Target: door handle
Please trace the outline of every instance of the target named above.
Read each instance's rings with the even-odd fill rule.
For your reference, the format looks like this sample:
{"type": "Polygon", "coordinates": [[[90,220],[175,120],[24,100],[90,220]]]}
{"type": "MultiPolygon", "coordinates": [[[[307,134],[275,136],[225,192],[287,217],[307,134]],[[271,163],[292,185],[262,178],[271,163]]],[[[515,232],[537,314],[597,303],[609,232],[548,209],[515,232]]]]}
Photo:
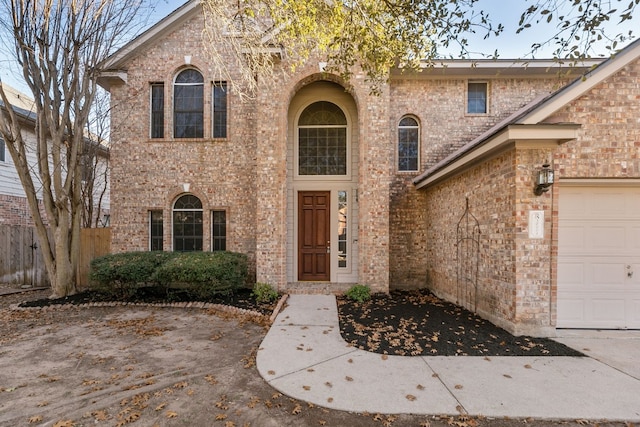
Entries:
{"type": "Polygon", "coordinates": [[[330,253],[331,251],[330,245],[330,241],[327,241],[326,252],[326,253],[330,253]]]}

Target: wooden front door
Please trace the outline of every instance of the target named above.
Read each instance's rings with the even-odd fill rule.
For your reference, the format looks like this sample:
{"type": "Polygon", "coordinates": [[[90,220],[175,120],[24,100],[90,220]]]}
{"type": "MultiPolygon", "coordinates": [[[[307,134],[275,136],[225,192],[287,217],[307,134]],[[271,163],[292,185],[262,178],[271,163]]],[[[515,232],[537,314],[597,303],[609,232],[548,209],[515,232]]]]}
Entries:
{"type": "Polygon", "coordinates": [[[307,191],[299,192],[298,201],[298,281],[330,281],[330,191],[307,191]]]}

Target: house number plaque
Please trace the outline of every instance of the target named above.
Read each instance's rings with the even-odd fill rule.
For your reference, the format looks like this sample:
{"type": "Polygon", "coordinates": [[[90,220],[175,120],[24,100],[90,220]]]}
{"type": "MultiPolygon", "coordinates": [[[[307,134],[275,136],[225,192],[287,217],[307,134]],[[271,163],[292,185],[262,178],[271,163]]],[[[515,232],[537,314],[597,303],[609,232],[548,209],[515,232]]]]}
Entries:
{"type": "Polygon", "coordinates": [[[536,211],[529,211],[529,239],[544,239],[544,211],[534,210],[536,211]]]}

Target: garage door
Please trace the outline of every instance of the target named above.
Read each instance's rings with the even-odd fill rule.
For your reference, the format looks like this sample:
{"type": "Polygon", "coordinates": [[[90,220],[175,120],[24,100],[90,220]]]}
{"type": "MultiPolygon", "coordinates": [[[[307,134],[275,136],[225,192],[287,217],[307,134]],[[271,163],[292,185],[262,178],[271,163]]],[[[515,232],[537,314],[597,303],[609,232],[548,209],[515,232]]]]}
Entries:
{"type": "Polygon", "coordinates": [[[640,187],[582,186],[563,186],[560,191],[559,208],[558,261],[558,285],[557,326],[565,328],[606,328],[613,329],[640,328],[640,187]]]}

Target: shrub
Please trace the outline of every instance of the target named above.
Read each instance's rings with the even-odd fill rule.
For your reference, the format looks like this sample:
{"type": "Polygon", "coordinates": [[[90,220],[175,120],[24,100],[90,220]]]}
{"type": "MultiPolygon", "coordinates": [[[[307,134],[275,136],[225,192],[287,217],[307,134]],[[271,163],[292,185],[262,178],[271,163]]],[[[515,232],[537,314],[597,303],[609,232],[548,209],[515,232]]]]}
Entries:
{"type": "Polygon", "coordinates": [[[346,291],[345,295],[350,299],[361,303],[371,298],[370,288],[365,285],[356,284],[346,291]]]}
{"type": "Polygon", "coordinates": [[[174,256],[158,267],[152,277],[154,281],[169,288],[183,288],[193,293],[197,297],[204,299],[218,295],[229,295],[245,284],[248,274],[248,265],[246,255],[233,252],[190,252],[188,253],[175,253],[174,256]]]}
{"type": "Polygon", "coordinates": [[[145,252],[139,251],[105,255],[92,260],[91,265],[90,276],[92,288],[119,298],[126,298],[134,294],[139,287],[146,286],[153,282],[152,277],[157,268],[173,255],[172,253],[156,251],[154,252],[145,252]]]}
{"type": "Polygon", "coordinates": [[[270,285],[266,283],[261,283],[259,282],[255,284],[252,293],[258,303],[268,303],[274,301],[278,298],[278,292],[270,285]]]}

